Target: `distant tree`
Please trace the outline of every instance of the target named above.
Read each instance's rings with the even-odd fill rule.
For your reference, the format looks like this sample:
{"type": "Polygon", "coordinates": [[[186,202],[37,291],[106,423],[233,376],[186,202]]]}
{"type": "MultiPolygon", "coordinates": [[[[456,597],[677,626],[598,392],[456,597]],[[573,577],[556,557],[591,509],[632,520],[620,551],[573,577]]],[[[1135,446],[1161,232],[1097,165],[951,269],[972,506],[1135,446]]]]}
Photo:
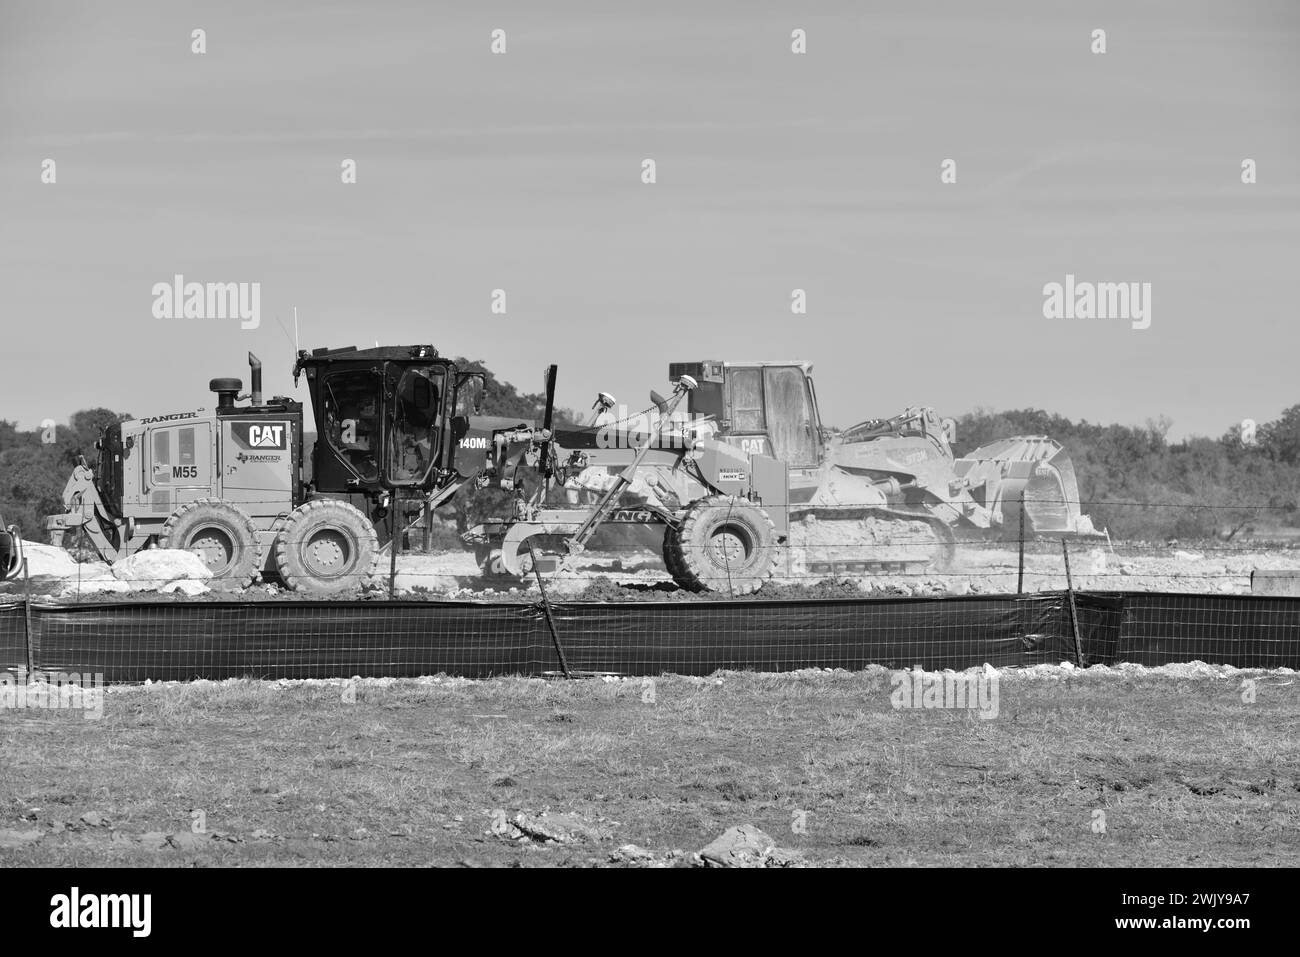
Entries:
{"type": "Polygon", "coordinates": [[[1279,419],[1260,426],[1257,431],[1259,447],[1275,461],[1294,466],[1300,463],[1300,405],[1296,405],[1284,410],[1279,419]]]}
{"type": "Polygon", "coordinates": [[[85,455],[92,467],[95,461],[94,444],[105,426],[130,417],[102,408],[74,412],[68,424],[56,427],[54,443],[43,443],[41,428],[25,431],[19,430],[11,423],[0,423],[0,513],[6,522],[18,524],[28,540],[45,540],[44,517],[63,511],[62,493],[78,455],[85,455]]]}
{"type": "Polygon", "coordinates": [[[1140,427],[1076,422],[1037,410],[990,411],[982,409],[958,419],[959,455],[969,453],[974,447],[1017,434],[1045,434],[1061,442],[1075,466],[1083,512],[1119,538],[1144,539],[1234,537],[1246,531],[1272,528],[1295,520],[1300,493],[1300,405],[1286,411],[1280,420],[1259,427],[1257,446],[1242,445],[1239,427],[1233,426],[1217,439],[1194,437],[1173,445],[1166,440],[1172,421],[1163,416],[1140,427]]]}

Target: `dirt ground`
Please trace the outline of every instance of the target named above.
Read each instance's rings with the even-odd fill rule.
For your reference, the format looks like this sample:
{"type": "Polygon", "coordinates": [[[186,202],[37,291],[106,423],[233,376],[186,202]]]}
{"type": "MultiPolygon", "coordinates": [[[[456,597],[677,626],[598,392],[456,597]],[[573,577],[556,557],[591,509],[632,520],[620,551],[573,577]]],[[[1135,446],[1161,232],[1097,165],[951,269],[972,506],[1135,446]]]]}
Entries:
{"type": "Polygon", "coordinates": [[[1154,669],[1037,667],[996,673],[996,714],[895,705],[895,673],[876,667],[860,672],[739,673],[629,680],[453,679],[189,683],[110,688],[97,721],[72,711],[0,709],[0,752],[6,756],[0,791],[0,866],[257,866],[261,865],[540,866],[702,866],[706,849],[733,828],[762,831],[777,848],[755,860],[764,865],[1293,866],[1300,862],[1300,701],[1295,671],[1251,672],[1194,663],[1154,669]]]}
{"type": "MultiPolygon", "coordinates": [[[[1250,594],[1253,569],[1300,569],[1300,550],[1291,548],[1259,549],[1244,547],[1180,548],[1165,546],[1071,544],[1070,549],[1071,579],[1076,590],[1095,590],[1250,594]]],[[[951,568],[886,574],[792,575],[784,571],[759,596],[779,593],[783,587],[806,588],[836,584],[835,594],[846,593],[921,595],[1014,593],[1017,589],[1019,555],[1015,548],[962,542],[951,568]]],[[[547,591],[567,597],[588,593],[603,600],[638,597],[651,588],[656,598],[691,597],[672,586],[661,558],[646,549],[584,554],[547,580],[547,591]],[[604,587],[592,588],[592,583],[602,579],[604,587]]],[[[492,586],[481,579],[469,553],[445,553],[431,556],[407,555],[399,557],[397,590],[409,594],[428,593],[459,598],[497,598],[537,593],[536,581],[492,586]]],[[[1035,543],[1025,557],[1024,591],[1054,591],[1066,588],[1065,562],[1059,544],[1035,543]]]]}
{"type": "MultiPolygon", "coordinates": [[[[1250,594],[1252,570],[1300,570],[1300,548],[1241,545],[1178,546],[1088,542],[1069,545],[1072,583],[1079,590],[1144,591],[1226,594],[1250,594]]],[[[1015,593],[1018,580],[1018,553],[1015,547],[974,542],[959,543],[955,561],[949,569],[869,574],[792,575],[787,568],[756,597],[840,597],[856,595],[946,595],[1015,593]]],[[[693,595],[673,586],[659,555],[645,548],[586,552],[546,579],[547,593],[564,599],[608,600],[728,598],[724,593],[693,595]]],[[[423,555],[400,554],[395,584],[398,597],[470,600],[537,600],[538,588],[535,577],[519,582],[487,581],[480,575],[471,552],[460,550],[423,555]]],[[[161,593],[153,580],[149,590],[95,592],[96,583],[113,576],[99,563],[78,564],[55,556],[46,561],[32,581],[33,595],[66,600],[149,600],[224,599],[263,600],[303,597],[273,584],[259,584],[233,592],[214,582],[197,582],[198,587],[161,593]]],[[[1064,558],[1059,543],[1037,542],[1026,548],[1024,591],[1052,591],[1066,588],[1064,558]]],[[[340,596],[345,599],[388,597],[388,559],[383,556],[373,581],[364,593],[340,596]]],[[[25,586],[21,581],[0,584],[0,595],[21,596],[25,586]]]]}

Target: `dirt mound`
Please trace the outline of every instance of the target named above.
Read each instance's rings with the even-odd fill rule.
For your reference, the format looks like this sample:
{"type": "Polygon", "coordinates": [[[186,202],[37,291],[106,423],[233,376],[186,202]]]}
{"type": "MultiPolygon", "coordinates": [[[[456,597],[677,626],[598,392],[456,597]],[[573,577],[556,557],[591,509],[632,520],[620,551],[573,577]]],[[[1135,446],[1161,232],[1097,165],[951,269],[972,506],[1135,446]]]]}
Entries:
{"type": "Polygon", "coordinates": [[[115,564],[112,570],[117,579],[139,590],[151,590],[160,589],[172,582],[188,582],[203,583],[212,578],[212,572],[198,556],[188,551],[173,549],[148,549],[139,552],[115,564]]]}
{"type": "Polygon", "coordinates": [[[928,563],[936,558],[940,540],[927,522],[869,516],[856,519],[824,520],[810,514],[790,524],[790,564],[793,569],[806,569],[811,573],[820,566],[859,563],[928,563]]]}
{"type": "MultiPolygon", "coordinates": [[[[585,588],[562,596],[567,600],[586,602],[689,601],[716,601],[730,598],[725,592],[693,592],[682,589],[670,581],[646,582],[635,581],[621,582],[605,575],[589,580],[585,588]]],[[[825,579],[806,583],[785,583],[769,582],[755,593],[738,597],[750,600],[796,600],[819,599],[837,600],[901,596],[910,592],[896,586],[878,585],[853,579],[825,579]]]]}

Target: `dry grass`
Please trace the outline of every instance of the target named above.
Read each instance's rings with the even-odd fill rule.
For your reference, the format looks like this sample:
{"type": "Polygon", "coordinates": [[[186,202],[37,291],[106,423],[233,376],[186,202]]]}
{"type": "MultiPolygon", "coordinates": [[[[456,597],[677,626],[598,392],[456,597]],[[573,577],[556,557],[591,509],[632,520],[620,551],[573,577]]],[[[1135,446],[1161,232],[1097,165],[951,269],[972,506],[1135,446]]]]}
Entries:
{"type": "Polygon", "coordinates": [[[1003,677],[999,718],[984,721],[967,712],[893,710],[887,673],[875,668],[866,673],[728,674],[708,679],[659,677],[650,702],[641,681],[406,681],[358,683],[354,703],[344,703],[339,683],[278,685],[251,681],[113,689],[98,722],[70,712],[0,711],[0,748],[5,764],[0,794],[0,865],[452,865],[580,865],[605,862],[616,845],[633,843],[657,852],[697,850],[732,824],[753,823],[812,862],[876,865],[1294,865],[1300,861],[1300,688],[1292,675],[1261,675],[1255,704],[1242,703],[1239,679],[1078,674],[1061,680],[1003,677]],[[492,813],[569,811],[613,830],[608,841],[537,846],[492,835],[492,813]],[[205,834],[187,838],[197,810],[205,817],[205,834]],[[164,847],[152,831],[183,835],[164,847]],[[88,811],[104,818],[97,827],[79,822],[88,811]],[[806,812],[802,834],[791,829],[799,811],[806,812]]]}

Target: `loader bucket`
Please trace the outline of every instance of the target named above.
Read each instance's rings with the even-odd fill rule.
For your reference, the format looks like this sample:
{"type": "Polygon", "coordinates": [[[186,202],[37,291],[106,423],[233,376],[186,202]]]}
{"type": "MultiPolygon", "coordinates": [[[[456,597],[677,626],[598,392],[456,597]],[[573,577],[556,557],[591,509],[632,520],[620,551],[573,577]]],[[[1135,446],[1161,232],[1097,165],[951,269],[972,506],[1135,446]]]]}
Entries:
{"type": "Polygon", "coordinates": [[[17,572],[21,563],[21,541],[16,527],[12,526],[6,528],[0,521],[0,581],[10,578],[17,572]]]}
{"type": "Polygon", "coordinates": [[[1036,534],[1095,536],[1100,534],[1081,510],[1078,484],[1072,460],[1059,443],[1045,436],[1017,436],[979,447],[968,456],[954,461],[954,471],[967,485],[973,497],[1002,517],[1004,527],[1017,527],[1023,503],[1027,530],[1036,534]]]}

